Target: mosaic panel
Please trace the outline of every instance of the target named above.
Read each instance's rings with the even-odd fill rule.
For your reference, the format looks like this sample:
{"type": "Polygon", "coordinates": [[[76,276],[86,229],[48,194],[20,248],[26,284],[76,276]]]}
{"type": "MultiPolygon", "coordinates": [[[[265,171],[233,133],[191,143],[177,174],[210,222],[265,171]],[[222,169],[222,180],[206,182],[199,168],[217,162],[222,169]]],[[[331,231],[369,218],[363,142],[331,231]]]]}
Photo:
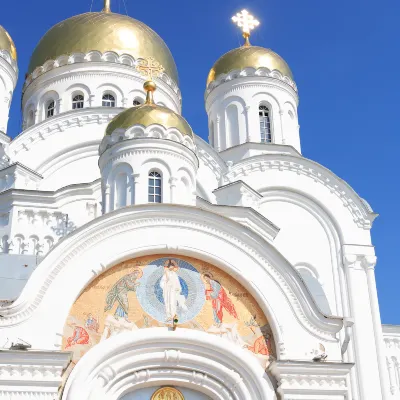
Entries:
{"type": "Polygon", "coordinates": [[[177,319],[177,329],[182,328],[194,329],[225,338],[234,346],[238,346],[251,352],[264,367],[274,358],[275,350],[271,330],[267,320],[258,304],[248,291],[228,274],[210,264],[184,256],[159,255],[143,257],[122,262],[101,275],[83,291],[72,307],[64,328],[63,341],[63,349],[74,352],[73,360],[75,364],[92,346],[110,337],[123,332],[154,327],[170,327],[177,319]]]}

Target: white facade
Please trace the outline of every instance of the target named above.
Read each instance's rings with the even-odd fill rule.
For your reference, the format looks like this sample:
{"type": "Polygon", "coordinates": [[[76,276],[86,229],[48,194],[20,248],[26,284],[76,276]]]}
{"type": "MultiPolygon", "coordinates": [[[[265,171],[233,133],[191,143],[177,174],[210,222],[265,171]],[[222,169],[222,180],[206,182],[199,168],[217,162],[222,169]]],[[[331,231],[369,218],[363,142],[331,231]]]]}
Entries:
{"type": "MultiPolygon", "coordinates": [[[[147,127],[138,125],[104,136],[108,122],[136,100],[144,102],[143,78],[136,70],[134,57],[100,52],[82,53],[49,61],[26,79],[22,98],[23,130],[13,141],[6,134],[8,111],[0,101],[0,264],[0,364],[0,399],[125,400],[150,399],[153,393],[164,385],[178,389],[186,400],[400,400],[400,327],[381,325],[374,271],[376,259],[370,233],[376,214],[350,186],[325,167],[301,155],[297,108],[298,96],[296,84],[278,71],[248,68],[217,77],[206,89],[205,104],[209,119],[210,145],[195,135],[193,140],[178,130],[164,127],[161,120],[147,127]],[[193,325],[178,325],[175,331],[170,323],[139,327],[125,317],[112,318],[125,328],[94,345],[84,336],[67,338],[63,331],[79,299],[121,263],[160,254],[197,260],[213,266],[256,302],[271,330],[272,350],[265,365],[266,347],[239,345],[227,334],[214,335],[193,325]],[[271,141],[261,140],[259,107],[265,105],[269,111],[271,141]],[[150,174],[154,171],[160,175],[160,201],[148,201],[151,193],[150,174]],[[87,345],[78,362],[74,362],[78,345],[87,345]],[[15,343],[30,344],[29,350],[15,350],[15,343]],[[103,103],[105,93],[113,96],[114,104],[103,103]]],[[[181,113],[180,90],[165,74],[157,80],[156,103],[181,113]]],[[[0,96],[3,100],[1,82],[5,82],[8,104],[15,86],[17,69],[5,52],[0,52],[0,96]]],[[[229,291],[206,305],[214,311],[215,329],[225,327],[217,303],[236,296],[229,291]]],[[[120,302],[126,306],[139,286],[135,279],[120,302]]],[[[224,308],[224,319],[235,305],[238,296],[224,308]]],[[[87,336],[89,324],[79,329],[87,336]]]]}

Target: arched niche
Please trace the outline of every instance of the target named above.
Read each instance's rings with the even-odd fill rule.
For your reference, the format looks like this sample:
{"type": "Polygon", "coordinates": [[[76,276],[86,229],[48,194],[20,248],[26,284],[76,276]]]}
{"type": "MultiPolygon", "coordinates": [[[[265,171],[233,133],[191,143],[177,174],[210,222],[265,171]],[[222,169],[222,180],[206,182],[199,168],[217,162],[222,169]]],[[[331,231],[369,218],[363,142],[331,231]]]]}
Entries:
{"type": "Polygon", "coordinates": [[[88,285],[73,304],[64,327],[62,349],[73,352],[73,363],[78,362],[83,355],[93,347],[106,340],[121,333],[153,328],[162,328],[167,329],[176,323],[177,329],[191,329],[203,332],[215,337],[223,338],[232,350],[241,349],[253,356],[264,369],[277,356],[271,328],[262,310],[252,295],[240,283],[227,273],[209,263],[187,256],[168,254],[159,254],[140,257],[121,262],[100,275],[88,285]]]}

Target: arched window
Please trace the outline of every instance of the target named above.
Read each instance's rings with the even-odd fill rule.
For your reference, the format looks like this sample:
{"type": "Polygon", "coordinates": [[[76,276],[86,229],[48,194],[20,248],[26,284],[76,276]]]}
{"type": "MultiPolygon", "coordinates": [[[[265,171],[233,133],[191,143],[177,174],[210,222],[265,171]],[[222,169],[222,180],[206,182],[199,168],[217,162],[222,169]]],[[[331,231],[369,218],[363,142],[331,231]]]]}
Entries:
{"type": "Polygon", "coordinates": [[[115,97],[111,94],[104,94],[102,98],[102,106],[105,107],[115,107],[115,97]]]}
{"type": "Polygon", "coordinates": [[[162,183],[162,179],[161,174],[155,171],[151,171],[149,174],[148,195],[148,201],[151,203],[161,203],[162,201],[162,189],[161,187],[162,183]]]}
{"type": "Polygon", "coordinates": [[[54,116],[55,112],[55,103],[54,101],[50,101],[47,105],[46,112],[46,118],[50,118],[50,117],[54,116]]]}
{"type": "Polygon", "coordinates": [[[72,109],[82,109],[84,106],[84,96],[80,94],[79,95],[75,95],[72,100],[72,109]]]}
{"type": "Polygon", "coordinates": [[[268,107],[264,105],[260,105],[259,108],[259,116],[260,126],[261,142],[264,143],[271,143],[272,141],[271,124],[270,113],[268,107]]]}
{"type": "Polygon", "coordinates": [[[137,106],[143,104],[142,100],[138,98],[135,98],[133,101],[133,106],[137,106]]]}

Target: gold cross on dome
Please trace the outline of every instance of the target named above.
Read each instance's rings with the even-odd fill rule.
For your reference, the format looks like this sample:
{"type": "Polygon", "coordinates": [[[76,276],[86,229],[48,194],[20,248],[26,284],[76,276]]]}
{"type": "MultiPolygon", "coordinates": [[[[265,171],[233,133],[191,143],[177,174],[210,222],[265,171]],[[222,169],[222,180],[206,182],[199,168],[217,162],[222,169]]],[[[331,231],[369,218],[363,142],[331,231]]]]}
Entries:
{"type": "Polygon", "coordinates": [[[248,11],[244,9],[239,13],[232,17],[232,21],[241,29],[243,33],[243,37],[245,38],[245,46],[250,46],[249,38],[252,30],[256,27],[259,26],[260,22],[251,15],[248,11]]]}
{"type": "Polygon", "coordinates": [[[158,77],[164,72],[164,69],[162,65],[152,57],[147,57],[149,58],[140,59],[137,64],[136,68],[142,75],[146,76],[150,79],[148,80],[153,80],[153,78],[158,77]]]}

